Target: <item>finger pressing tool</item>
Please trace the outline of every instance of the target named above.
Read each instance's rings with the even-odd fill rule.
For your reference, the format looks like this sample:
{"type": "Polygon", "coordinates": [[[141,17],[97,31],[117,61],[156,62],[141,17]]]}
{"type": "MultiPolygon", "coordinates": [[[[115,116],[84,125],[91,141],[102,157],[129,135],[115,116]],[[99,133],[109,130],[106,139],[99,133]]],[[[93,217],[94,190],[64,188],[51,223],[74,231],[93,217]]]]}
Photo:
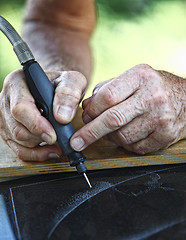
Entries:
{"type": "Polygon", "coordinates": [[[35,100],[36,105],[39,110],[44,117],[51,123],[56,133],[57,137],[57,141],[59,145],[62,149],[64,153],[68,156],[70,162],[70,166],[75,166],[79,174],[83,174],[90,188],[92,187],[88,178],[86,174],[87,169],[84,163],[85,159],[84,155],[80,152],[73,150],[70,145],[70,139],[74,132],[73,128],[71,123],[67,124],[61,124],[55,120],[53,113],[53,104],[54,92],[55,90],[52,84],[41,67],[35,59],[31,51],[26,43],[22,39],[20,36],[7,20],[0,16],[0,30],[4,33],[11,43],[16,54],[23,68],[27,84],[30,91],[35,100]]]}

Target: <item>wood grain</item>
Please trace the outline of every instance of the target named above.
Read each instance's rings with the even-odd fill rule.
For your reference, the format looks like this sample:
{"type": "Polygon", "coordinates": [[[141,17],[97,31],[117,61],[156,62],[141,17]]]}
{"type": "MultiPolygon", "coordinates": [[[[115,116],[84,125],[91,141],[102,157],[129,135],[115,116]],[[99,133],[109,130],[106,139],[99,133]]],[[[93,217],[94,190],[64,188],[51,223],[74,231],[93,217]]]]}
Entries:
{"type": "MultiPolygon", "coordinates": [[[[128,152],[112,143],[101,139],[84,150],[84,154],[87,158],[86,165],[89,170],[103,169],[134,166],[155,165],[165,164],[182,163],[186,163],[186,140],[181,141],[165,150],[162,150],[155,153],[143,156],[128,152]]],[[[76,169],[69,166],[69,163],[67,157],[63,155],[60,160],[58,159],[53,159],[49,161],[41,162],[28,162],[19,160],[9,147],[0,139],[0,177],[10,177],[39,174],[59,172],[64,172],[75,171],[76,169]]],[[[79,129],[83,124],[81,120],[81,108],[73,122],[74,129],[79,129]]]]}

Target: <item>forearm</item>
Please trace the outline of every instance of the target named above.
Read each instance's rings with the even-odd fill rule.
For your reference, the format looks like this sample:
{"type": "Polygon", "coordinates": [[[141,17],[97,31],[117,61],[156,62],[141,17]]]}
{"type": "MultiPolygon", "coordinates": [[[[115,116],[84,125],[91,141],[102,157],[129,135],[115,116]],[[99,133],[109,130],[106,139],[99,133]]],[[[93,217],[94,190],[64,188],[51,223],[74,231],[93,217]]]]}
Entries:
{"type": "Polygon", "coordinates": [[[52,2],[40,0],[37,1],[33,0],[29,0],[26,8],[25,19],[23,27],[23,36],[33,52],[37,60],[38,60],[45,70],[74,70],[82,73],[89,79],[91,72],[92,65],[91,52],[89,44],[89,41],[95,25],[95,16],[94,1],[92,0],[83,1],[79,0],[73,0],[69,2],[62,0],[53,0],[52,2]]]}
{"type": "Polygon", "coordinates": [[[39,22],[25,22],[23,28],[23,34],[24,38],[32,50],[34,55],[39,62],[45,70],[49,71],[73,70],[83,73],[88,80],[90,78],[91,70],[92,66],[91,53],[89,45],[89,39],[81,33],[48,24],[39,22]]]}

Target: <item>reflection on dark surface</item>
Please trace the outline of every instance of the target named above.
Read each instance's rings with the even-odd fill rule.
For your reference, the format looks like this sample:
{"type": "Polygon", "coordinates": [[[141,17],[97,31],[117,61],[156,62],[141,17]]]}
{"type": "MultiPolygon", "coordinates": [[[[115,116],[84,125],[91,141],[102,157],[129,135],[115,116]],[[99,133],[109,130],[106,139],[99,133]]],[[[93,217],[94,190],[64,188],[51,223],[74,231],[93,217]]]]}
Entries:
{"type": "Polygon", "coordinates": [[[14,234],[14,233],[11,222],[10,221],[9,213],[8,212],[5,201],[4,196],[0,194],[0,239],[7,240],[15,240],[16,238],[14,234]],[[1,238],[2,237],[4,238],[1,238]]]}
{"type": "Polygon", "coordinates": [[[93,186],[93,190],[89,190],[83,178],[75,174],[59,174],[46,176],[34,177],[13,182],[2,184],[1,194],[11,192],[6,204],[13,216],[9,218],[12,223],[12,227],[17,229],[17,238],[29,240],[50,239],[77,240],[92,239],[118,239],[186,239],[186,181],[186,165],[176,165],[178,166],[130,168],[100,171],[89,173],[89,177],[93,186]]]}

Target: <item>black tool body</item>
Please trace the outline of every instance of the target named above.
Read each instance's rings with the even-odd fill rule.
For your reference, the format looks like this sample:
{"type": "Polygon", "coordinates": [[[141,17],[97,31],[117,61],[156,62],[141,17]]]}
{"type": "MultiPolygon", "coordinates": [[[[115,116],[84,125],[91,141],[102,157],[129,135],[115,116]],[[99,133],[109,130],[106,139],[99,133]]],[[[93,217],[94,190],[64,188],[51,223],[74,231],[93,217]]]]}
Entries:
{"type": "Polygon", "coordinates": [[[70,145],[70,139],[74,132],[73,128],[71,123],[67,124],[62,124],[57,121],[54,117],[53,112],[53,104],[54,92],[55,90],[52,84],[46,75],[43,70],[37,62],[33,60],[23,63],[23,68],[28,86],[31,93],[35,100],[37,106],[41,113],[52,125],[55,130],[57,136],[57,140],[60,146],[64,152],[68,157],[70,161],[70,166],[76,166],[78,173],[84,173],[87,171],[86,167],[84,163],[85,159],[84,155],[80,152],[77,152],[72,149],[70,145]]]}

